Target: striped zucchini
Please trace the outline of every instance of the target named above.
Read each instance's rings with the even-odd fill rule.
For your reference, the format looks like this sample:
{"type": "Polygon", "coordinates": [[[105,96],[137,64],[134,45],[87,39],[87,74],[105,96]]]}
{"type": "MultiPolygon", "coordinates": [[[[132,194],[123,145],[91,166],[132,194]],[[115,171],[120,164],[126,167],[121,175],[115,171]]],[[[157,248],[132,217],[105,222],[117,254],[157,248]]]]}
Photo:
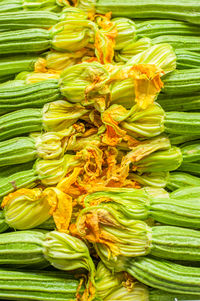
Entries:
{"type": "Polygon", "coordinates": [[[173,292],[175,297],[175,293],[186,294],[192,294],[190,295],[200,294],[200,286],[199,282],[200,274],[200,268],[195,267],[183,266],[169,261],[144,257],[140,257],[135,259],[131,259],[128,263],[126,270],[129,273],[135,278],[140,281],[149,286],[163,290],[169,292],[173,292]]]}
{"type": "Polygon", "coordinates": [[[198,36],[199,34],[199,27],[196,25],[180,21],[172,20],[148,19],[150,20],[143,21],[139,21],[136,23],[137,33],[137,37],[143,37],[154,38],[159,36],[168,35],[190,36],[198,36]]]}
{"type": "Polygon", "coordinates": [[[166,186],[169,190],[173,191],[178,189],[181,188],[189,186],[200,186],[200,178],[189,174],[188,173],[180,172],[171,172],[166,186]]]}
{"type": "MultiPolygon", "coordinates": [[[[22,270],[18,271],[14,271],[0,268],[0,299],[5,300],[23,300],[46,301],[69,301],[76,300],[76,297],[79,286],[79,280],[74,276],[65,272],[55,271],[24,271],[22,270]]],[[[79,292],[81,294],[84,292],[82,287],[79,292]]]]}
{"type": "Polygon", "coordinates": [[[20,11],[16,12],[8,12],[1,15],[0,22],[0,32],[11,31],[27,29],[40,28],[47,29],[56,24],[59,20],[59,15],[56,14],[51,12],[45,11],[37,11],[37,14],[33,11],[20,11]]]}
{"type": "Polygon", "coordinates": [[[196,52],[189,51],[180,49],[179,49],[175,51],[177,58],[177,69],[185,69],[200,68],[200,53],[196,52]]]}
{"type": "Polygon", "coordinates": [[[56,12],[60,12],[64,5],[66,5],[65,1],[59,1],[59,2],[55,0],[36,0],[38,1],[30,0],[9,0],[9,4],[7,0],[1,0],[0,5],[0,13],[13,12],[24,10],[38,11],[40,10],[56,12]]]}
{"type": "Polygon", "coordinates": [[[20,53],[41,52],[46,50],[51,47],[50,46],[50,32],[44,29],[40,29],[34,28],[36,29],[17,30],[0,33],[0,54],[9,54],[20,53]]]}
{"type": "Polygon", "coordinates": [[[174,134],[168,134],[168,138],[169,138],[172,145],[174,145],[181,144],[186,142],[195,140],[200,139],[200,135],[193,135],[185,134],[187,135],[181,134],[183,135],[179,134],[178,135],[174,134]]]}
{"type": "Polygon", "coordinates": [[[49,265],[45,258],[43,254],[43,242],[45,237],[45,233],[36,230],[34,231],[18,231],[6,233],[2,233],[0,236],[1,237],[0,242],[0,266],[4,265],[13,267],[17,268],[21,267],[32,268],[43,268],[49,265]]]}
{"type": "Polygon", "coordinates": [[[179,199],[186,199],[184,200],[193,199],[199,199],[200,188],[199,184],[198,186],[190,187],[184,187],[180,189],[176,190],[173,193],[172,191],[170,195],[172,198],[179,199]]]}
{"type": "Polygon", "coordinates": [[[112,11],[112,16],[121,16],[135,19],[139,18],[141,19],[148,18],[171,19],[181,20],[196,24],[200,24],[200,15],[199,0],[183,0],[180,2],[174,3],[174,0],[144,0],[140,1],[134,0],[124,0],[123,2],[120,0],[92,0],[88,1],[82,0],[78,0],[78,7],[82,8],[86,10],[91,10],[91,6],[95,8],[97,13],[103,14],[112,11]]]}
{"type": "Polygon", "coordinates": [[[200,92],[200,69],[188,69],[184,70],[177,70],[163,77],[164,87],[163,91],[165,94],[172,95],[182,95],[187,94],[185,95],[190,95],[195,92],[200,92]]]}
{"type": "Polygon", "coordinates": [[[200,162],[185,162],[185,163],[183,162],[178,169],[179,171],[188,172],[190,174],[191,172],[191,174],[196,176],[200,176],[200,162]]]}
{"type": "Polygon", "coordinates": [[[21,55],[3,56],[0,59],[0,82],[1,80],[3,81],[5,77],[5,76],[9,76],[13,75],[22,71],[32,71],[34,70],[34,66],[38,58],[37,56],[31,55],[26,55],[25,54],[21,55]]]}
{"type": "Polygon", "coordinates": [[[185,135],[199,135],[200,131],[200,113],[194,112],[166,112],[165,129],[166,133],[185,135]]]}
{"type": "Polygon", "coordinates": [[[163,94],[161,93],[158,97],[157,101],[162,107],[165,111],[184,111],[199,111],[200,109],[200,92],[197,92],[197,93],[190,95],[182,95],[178,96],[174,95],[169,95],[163,94]]]}
{"type": "Polygon", "coordinates": [[[5,166],[23,163],[29,162],[35,160],[37,157],[37,152],[34,140],[32,138],[26,137],[19,137],[0,142],[0,166],[5,166]]]}
{"type": "MultiPolygon", "coordinates": [[[[180,294],[176,293],[176,294],[161,290],[157,289],[150,289],[149,292],[149,300],[146,301],[180,301],[189,301],[200,300],[200,295],[198,294],[199,295],[184,294],[180,294]]],[[[131,299],[130,301],[132,301],[131,299]]]]}
{"type": "Polygon", "coordinates": [[[18,110],[16,109],[31,108],[41,108],[46,103],[51,102],[55,100],[62,99],[59,90],[58,80],[54,79],[48,79],[50,80],[42,81],[37,83],[31,84],[27,84],[23,81],[13,81],[5,83],[0,85],[0,114],[4,114],[8,112],[18,110]]]}
{"type": "Polygon", "coordinates": [[[200,51],[200,36],[190,36],[172,35],[163,35],[152,39],[152,44],[155,45],[162,43],[169,43],[175,50],[179,49],[191,51],[200,51]]]}

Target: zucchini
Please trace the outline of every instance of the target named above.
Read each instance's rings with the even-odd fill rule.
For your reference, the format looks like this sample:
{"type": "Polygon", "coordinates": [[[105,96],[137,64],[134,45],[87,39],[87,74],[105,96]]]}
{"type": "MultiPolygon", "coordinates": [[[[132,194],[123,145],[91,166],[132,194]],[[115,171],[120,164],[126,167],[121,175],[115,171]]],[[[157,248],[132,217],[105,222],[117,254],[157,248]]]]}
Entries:
{"type": "Polygon", "coordinates": [[[36,230],[34,231],[18,231],[6,233],[2,233],[0,236],[1,237],[0,242],[0,265],[3,265],[17,268],[21,267],[22,268],[36,268],[40,269],[45,267],[49,265],[43,254],[43,242],[46,234],[36,230]]]}
{"type": "Polygon", "coordinates": [[[168,134],[168,138],[169,138],[172,145],[175,144],[173,145],[181,144],[186,142],[195,140],[200,139],[200,135],[193,135],[185,134],[187,135],[181,134],[183,135],[179,134],[176,137],[176,134],[168,134]]]}
{"type": "Polygon", "coordinates": [[[177,189],[189,186],[200,186],[200,178],[189,174],[188,173],[180,172],[171,172],[166,186],[169,190],[173,191],[177,189]]]}
{"type": "Polygon", "coordinates": [[[16,12],[8,12],[1,15],[0,24],[0,32],[11,31],[37,28],[48,29],[59,21],[59,15],[56,14],[51,12],[45,11],[37,11],[37,14],[33,11],[20,11],[16,12]]]}
{"type": "Polygon", "coordinates": [[[168,95],[191,95],[191,94],[196,92],[200,92],[200,69],[188,69],[184,70],[176,70],[173,72],[163,77],[164,87],[163,92],[168,95]]]}
{"type": "Polygon", "coordinates": [[[177,69],[185,69],[200,68],[200,53],[196,52],[189,51],[180,49],[179,49],[175,51],[177,58],[177,69]]]}
{"type": "Polygon", "coordinates": [[[185,22],[173,20],[162,20],[158,19],[154,20],[155,19],[150,19],[148,20],[143,21],[139,21],[136,23],[137,33],[137,37],[143,37],[154,38],[159,36],[168,35],[191,36],[198,36],[199,34],[199,26],[195,25],[185,22]]]}
{"type": "Polygon", "coordinates": [[[5,221],[4,212],[2,211],[0,211],[0,233],[4,232],[9,229],[9,227],[7,223],[5,221]]]}
{"type": "Polygon", "coordinates": [[[190,135],[199,135],[200,131],[200,113],[194,112],[166,112],[165,129],[166,132],[171,134],[190,135]]]}
{"type": "MultiPolygon", "coordinates": [[[[76,296],[78,291],[80,281],[73,275],[65,272],[55,271],[32,271],[22,270],[14,271],[6,269],[0,268],[0,299],[5,300],[18,300],[51,301],[67,301],[76,300],[76,296]]],[[[80,293],[83,293],[83,289],[81,286],[80,293]]]]}
{"type": "Polygon", "coordinates": [[[141,18],[149,18],[170,19],[181,20],[196,24],[200,24],[200,15],[199,0],[183,0],[180,2],[174,3],[174,0],[155,0],[143,0],[139,2],[135,0],[124,0],[123,2],[119,0],[92,0],[88,1],[82,0],[78,0],[78,7],[87,10],[91,10],[92,7],[94,7],[97,13],[103,14],[112,11],[112,17],[118,16],[131,18],[136,19],[141,18]]]}
{"type": "Polygon", "coordinates": [[[0,54],[9,54],[20,53],[41,52],[46,50],[50,48],[50,32],[44,29],[40,29],[34,28],[36,29],[32,29],[18,30],[0,33],[0,54]]]}
{"type": "Polygon", "coordinates": [[[62,98],[59,91],[58,80],[54,79],[47,80],[32,84],[27,84],[23,81],[13,80],[15,81],[8,82],[0,85],[0,114],[4,114],[8,112],[26,108],[41,108],[45,104],[62,98]]]}
{"type": "Polygon", "coordinates": [[[191,162],[195,162],[200,160],[200,140],[195,140],[197,141],[188,142],[180,146],[183,158],[183,163],[191,162]]]}
{"type": "Polygon", "coordinates": [[[177,111],[181,112],[188,111],[199,111],[200,109],[200,92],[197,92],[191,95],[179,95],[181,96],[162,94],[162,93],[158,96],[157,101],[162,107],[165,111],[177,111]]]}
{"type": "Polygon", "coordinates": [[[55,0],[36,0],[38,1],[30,0],[9,0],[9,4],[7,0],[1,0],[0,5],[0,13],[13,12],[24,10],[37,11],[41,10],[48,11],[56,12],[60,12],[64,5],[66,4],[65,1],[59,1],[59,2],[55,0]]]}
{"type": "Polygon", "coordinates": [[[166,260],[159,260],[151,258],[145,257],[141,257],[139,258],[131,259],[127,265],[126,271],[132,276],[143,283],[152,287],[157,288],[169,292],[173,292],[175,297],[177,293],[184,294],[192,294],[190,295],[200,294],[200,286],[199,282],[200,274],[200,268],[180,265],[166,260]]]}
{"type": "Polygon", "coordinates": [[[195,51],[200,51],[200,36],[190,36],[172,35],[163,35],[152,39],[152,44],[155,45],[162,43],[169,43],[175,50],[182,49],[180,50],[195,51]]]}

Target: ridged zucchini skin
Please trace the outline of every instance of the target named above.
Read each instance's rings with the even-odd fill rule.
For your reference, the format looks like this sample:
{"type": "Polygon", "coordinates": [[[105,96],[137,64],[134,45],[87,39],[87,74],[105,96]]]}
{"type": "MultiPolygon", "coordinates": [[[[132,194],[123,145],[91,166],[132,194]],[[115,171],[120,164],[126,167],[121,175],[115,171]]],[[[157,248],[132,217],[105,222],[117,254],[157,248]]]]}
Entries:
{"type": "Polygon", "coordinates": [[[175,260],[196,261],[200,261],[200,231],[194,230],[178,227],[166,226],[156,226],[152,228],[152,246],[150,254],[157,257],[165,259],[175,260]]]}
{"type": "Polygon", "coordinates": [[[129,265],[126,270],[135,278],[143,283],[152,287],[160,289],[169,292],[173,292],[175,297],[175,293],[197,295],[195,294],[200,294],[200,285],[199,281],[200,277],[200,268],[196,267],[192,267],[180,265],[166,260],[156,259],[145,257],[138,257],[140,258],[133,259],[128,262],[129,265]]]}
{"type": "Polygon", "coordinates": [[[200,186],[200,178],[189,174],[190,173],[178,172],[171,172],[169,176],[166,187],[170,190],[173,191],[183,187],[192,186],[190,187],[196,186],[200,186]]]}
{"type": "Polygon", "coordinates": [[[19,110],[0,116],[0,141],[6,140],[15,137],[20,136],[20,135],[32,132],[40,132],[42,129],[42,109],[30,109],[29,108],[25,109],[19,110]]]}
{"type": "Polygon", "coordinates": [[[190,228],[199,229],[200,229],[200,201],[196,199],[182,199],[170,198],[166,199],[162,198],[158,199],[154,198],[151,202],[149,212],[150,217],[151,217],[157,221],[165,224],[170,225],[190,228]]]}
{"type": "Polygon", "coordinates": [[[4,212],[2,211],[0,211],[0,233],[5,232],[8,228],[9,230],[9,226],[8,225],[5,221],[4,212]]]}
{"type": "MultiPolygon", "coordinates": [[[[0,268],[0,299],[5,300],[23,300],[52,301],[71,301],[76,300],[76,294],[80,281],[72,275],[68,274],[67,272],[53,271],[28,271],[22,270],[14,271],[6,269],[0,268]]],[[[83,289],[81,289],[79,294],[83,293],[83,289]]]]}
{"type": "Polygon", "coordinates": [[[174,53],[176,53],[177,61],[177,69],[185,69],[200,68],[200,53],[196,52],[189,51],[180,49],[179,49],[174,53]]]}
{"type": "Polygon", "coordinates": [[[14,80],[10,82],[0,85],[0,114],[4,114],[8,112],[26,108],[42,108],[45,103],[51,102],[62,98],[60,94],[58,85],[58,81],[54,79],[50,79],[52,80],[47,80],[32,84],[25,84],[24,81],[16,81],[14,80]]]}
{"type": "Polygon", "coordinates": [[[178,169],[180,171],[191,173],[193,175],[200,176],[200,162],[183,162],[178,169]]]}
{"type": "Polygon", "coordinates": [[[162,91],[166,94],[171,95],[191,95],[191,93],[200,92],[200,69],[188,69],[184,70],[176,70],[169,74],[164,77],[163,76],[164,88],[162,91]]]}
{"type": "Polygon", "coordinates": [[[169,43],[175,50],[179,49],[193,51],[200,51],[200,36],[190,36],[172,35],[163,35],[152,39],[152,44],[154,45],[162,43],[169,43]]]}
{"type": "Polygon", "coordinates": [[[44,51],[50,48],[50,32],[44,29],[40,29],[34,28],[36,29],[31,29],[19,30],[4,32],[0,33],[0,54],[23,53],[29,53],[27,52],[35,53],[44,51]]]}
{"type": "Polygon", "coordinates": [[[177,134],[179,135],[173,134],[168,134],[168,138],[169,138],[172,145],[176,145],[181,144],[186,142],[195,140],[200,139],[200,135],[190,135],[186,133],[186,135],[182,134],[177,134]]]}
{"type": "Polygon", "coordinates": [[[24,55],[12,55],[8,56],[8,55],[0,57],[0,79],[3,79],[3,77],[10,76],[23,71],[34,71],[34,66],[38,58],[38,56],[32,55],[28,55],[22,54],[24,55]]]}
{"type": "Polygon", "coordinates": [[[35,231],[17,231],[6,233],[0,234],[0,265],[3,265],[9,267],[17,268],[21,267],[26,268],[37,268],[41,269],[49,265],[45,258],[43,254],[43,243],[45,234],[40,231],[35,231]]]}
{"type": "Polygon", "coordinates": [[[195,25],[188,23],[180,21],[172,20],[151,19],[143,21],[136,22],[137,37],[141,38],[142,37],[154,38],[159,36],[166,35],[194,36],[198,36],[199,34],[199,27],[195,25]]]}
{"type": "Polygon", "coordinates": [[[181,112],[188,111],[200,111],[200,93],[198,92],[191,95],[180,95],[180,96],[161,94],[159,95],[157,101],[162,107],[165,111],[177,111],[181,112]]]}
{"type": "Polygon", "coordinates": [[[135,19],[136,18],[149,18],[170,19],[181,20],[196,24],[200,24],[200,15],[199,0],[183,0],[180,2],[173,3],[175,2],[172,0],[143,0],[139,1],[135,0],[123,0],[125,1],[117,0],[97,0],[93,1],[97,12],[105,14],[104,13],[112,11],[112,16],[126,17],[135,19]]]}
{"type": "Polygon", "coordinates": [[[37,11],[37,14],[33,11],[20,11],[18,12],[8,12],[1,15],[0,22],[0,32],[11,31],[27,29],[39,28],[48,29],[59,21],[59,15],[58,15],[54,13],[42,11],[37,11]]]}
{"type": "Polygon", "coordinates": [[[60,12],[63,7],[60,1],[60,3],[59,3],[55,0],[41,0],[37,1],[33,0],[9,0],[9,2],[6,0],[1,0],[0,5],[0,13],[13,12],[24,10],[38,11],[43,10],[45,11],[60,12]]]}
{"type": "Polygon", "coordinates": [[[29,162],[35,160],[37,157],[37,151],[35,146],[35,142],[32,138],[26,137],[18,137],[16,138],[15,138],[0,142],[0,167],[2,166],[6,166],[23,163],[29,162]]]}
{"type": "Polygon", "coordinates": [[[9,193],[14,191],[20,188],[24,188],[24,187],[28,188],[32,188],[37,185],[38,181],[38,176],[35,170],[34,169],[24,170],[24,172],[22,167],[21,169],[23,170],[14,173],[11,175],[0,178],[0,201],[2,201],[3,197],[9,193]]]}
{"type": "Polygon", "coordinates": [[[169,293],[165,291],[156,289],[150,289],[149,292],[149,301],[176,301],[174,300],[181,301],[189,301],[200,300],[200,295],[182,294],[177,294],[177,292],[174,296],[174,293],[169,293]]]}
{"type": "Polygon", "coordinates": [[[173,112],[166,112],[165,127],[165,132],[173,134],[194,135],[199,135],[200,131],[200,112],[173,112]]]}
{"type": "Polygon", "coordinates": [[[200,140],[196,140],[196,141],[187,142],[187,143],[180,146],[183,158],[183,163],[189,162],[193,162],[200,161],[200,140]]]}

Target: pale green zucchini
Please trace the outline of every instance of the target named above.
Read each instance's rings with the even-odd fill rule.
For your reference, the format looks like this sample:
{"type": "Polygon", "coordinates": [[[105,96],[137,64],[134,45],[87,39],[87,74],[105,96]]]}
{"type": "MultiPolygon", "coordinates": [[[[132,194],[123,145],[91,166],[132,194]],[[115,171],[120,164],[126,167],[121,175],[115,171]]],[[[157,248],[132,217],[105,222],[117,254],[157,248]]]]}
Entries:
{"type": "Polygon", "coordinates": [[[200,36],[190,36],[172,35],[163,35],[152,39],[152,44],[155,45],[162,43],[169,43],[175,50],[179,49],[183,50],[196,51],[200,51],[200,36]]]}
{"type": "Polygon", "coordinates": [[[199,282],[200,274],[200,268],[195,267],[183,266],[169,261],[144,257],[138,257],[140,258],[130,260],[127,265],[126,271],[130,273],[133,277],[147,285],[156,288],[169,292],[173,292],[176,297],[176,293],[187,294],[195,295],[200,293],[200,286],[199,282]]]}
{"type": "Polygon", "coordinates": [[[162,20],[158,19],[154,20],[155,19],[148,19],[150,20],[141,21],[137,21],[136,25],[137,31],[137,36],[140,37],[144,37],[153,38],[164,35],[171,35],[190,36],[198,36],[199,34],[199,27],[195,25],[185,22],[173,20],[162,20]]]}
{"type": "Polygon", "coordinates": [[[193,187],[194,186],[200,186],[200,178],[189,174],[188,173],[180,172],[171,172],[169,176],[166,187],[170,190],[172,191],[189,186],[193,187]]]}
{"type": "MultiPolygon", "coordinates": [[[[80,281],[73,275],[66,272],[54,271],[28,271],[22,270],[14,271],[0,268],[0,300],[17,300],[52,301],[72,301],[76,300],[76,296],[80,281]]],[[[80,290],[80,295],[84,292],[82,287],[80,290]]]]}
{"type": "Polygon", "coordinates": [[[59,90],[58,81],[54,79],[43,81],[37,83],[31,84],[27,84],[23,81],[16,80],[0,85],[0,114],[3,114],[20,109],[29,108],[41,108],[46,103],[51,102],[55,100],[62,99],[59,90]]]}
{"type": "Polygon", "coordinates": [[[32,29],[18,30],[0,33],[0,54],[6,54],[23,53],[23,52],[27,53],[40,52],[47,50],[50,46],[50,32],[44,29],[40,29],[34,28],[36,29],[32,29]]]}
{"type": "Polygon", "coordinates": [[[0,32],[21,30],[25,29],[29,29],[38,28],[48,29],[59,21],[59,15],[51,12],[45,11],[37,11],[37,14],[33,11],[20,11],[18,12],[10,12],[2,14],[0,20],[0,32]]]}
{"type": "Polygon", "coordinates": [[[34,70],[34,66],[38,58],[37,56],[32,55],[28,55],[22,54],[24,55],[14,55],[8,56],[8,55],[0,57],[0,81],[6,81],[4,77],[8,77],[9,80],[9,77],[13,76],[17,73],[21,72],[22,71],[32,71],[34,70]]]}
{"type": "Polygon", "coordinates": [[[172,0],[155,0],[143,0],[139,1],[133,0],[124,0],[123,2],[119,0],[92,0],[88,1],[82,0],[78,0],[78,7],[89,10],[93,7],[95,8],[97,13],[101,13],[103,14],[112,11],[112,16],[122,16],[135,19],[139,18],[141,19],[148,18],[171,19],[187,21],[196,24],[200,24],[200,15],[199,0],[183,0],[180,2],[173,3],[175,2],[172,0]]]}
{"type": "Polygon", "coordinates": [[[165,94],[172,95],[190,95],[195,92],[200,92],[200,69],[188,69],[184,70],[176,70],[169,74],[163,77],[164,87],[163,91],[165,94]]]}

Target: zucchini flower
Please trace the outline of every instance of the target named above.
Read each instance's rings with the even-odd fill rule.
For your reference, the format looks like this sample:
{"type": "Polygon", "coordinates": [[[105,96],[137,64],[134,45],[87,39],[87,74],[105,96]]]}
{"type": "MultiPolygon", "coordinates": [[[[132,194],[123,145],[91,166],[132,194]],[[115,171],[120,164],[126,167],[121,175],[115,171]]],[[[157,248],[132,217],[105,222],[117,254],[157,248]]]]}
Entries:
{"type": "Polygon", "coordinates": [[[114,274],[100,261],[97,266],[96,274],[95,276],[95,280],[97,291],[97,296],[103,300],[109,295],[110,295],[110,293],[119,288],[119,287],[122,282],[123,278],[124,278],[122,273],[116,273],[114,274]]]}
{"type": "Polygon", "coordinates": [[[82,48],[90,46],[94,41],[94,35],[95,23],[89,20],[79,19],[75,19],[73,18],[66,21],[63,21],[58,23],[52,27],[50,32],[51,40],[51,44],[52,48],[58,51],[63,52],[68,51],[66,52],[71,52],[81,50],[82,48]]]}
{"type": "Polygon", "coordinates": [[[59,73],[49,73],[35,72],[31,72],[23,71],[16,75],[15,80],[25,80],[23,81],[27,84],[37,83],[40,82],[44,80],[55,79],[59,79],[60,76],[59,73]]]}
{"type": "Polygon", "coordinates": [[[24,134],[32,132],[40,132],[44,131],[51,132],[56,132],[60,131],[65,132],[65,136],[69,135],[73,133],[79,132],[83,130],[83,126],[79,126],[74,124],[89,111],[79,104],[72,104],[65,101],[59,100],[61,101],[52,102],[44,105],[43,109],[35,108],[31,108],[23,109],[11,112],[0,116],[0,126],[2,130],[0,134],[0,141],[24,134]]]}
{"type": "Polygon", "coordinates": [[[9,230],[9,226],[5,221],[4,211],[0,211],[0,233],[5,232],[8,228],[9,230]]]}
{"type": "Polygon", "coordinates": [[[61,73],[60,82],[60,88],[61,92],[69,101],[74,103],[78,102],[85,106],[94,104],[100,111],[105,109],[106,100],[109,90],[107,86],[107,82],[109,79],[109,73],[104,67],[104,66],[96,62],[88,63],[84,62],[84,63],[69,67],[61,73]]]}
{"type": "Polygon", "coordinates": [[[127,46],[128,45],[136,39],[136,27],[135,22],[130,19],[126,18],[115,18],[110,20],[112,21],[112,22],[116,28],[117,32],[117,35],[115,39],[115,44],[114,49],[116,50],[120,50],[127,46]]]}
{"type": "Polygon", "coordinates": [[[64,178],[64,176],[78,166],[81,166],[81,159],[77,160],[74,155],[69,154],[65,154],[61,159],[49,160],[37,160],[34,166],[35,171],[38,175],[38,177],[44,185],[49,186],[57,184],[60,180],[64,178]]]}
{"type": "Polygon", "coordinates": [[[130,173],[129,176],[130,179],[133,180],[143,186],[148,186],[158,188],[164,188],[169,182],[169,172],[164,172],[160,171],[162,172],[156,172],[150,173],[152,172],[146,173],[144,173],[141,175],[134,173],[130,173]]]}
{"type": "Polygon", "coordinates": [[[181,165],[182,161],[182,154],[179,148],[175,147],[171,147],[170,149],[161,151],[157,151],[145,157],[137,162],[133,163],[132,171],[136,171],[140,174],[148,172],[155,172],[166,171],[164,172],[172,171],[176,169],[181,165]]]}
{"type": "Polygon", "coordinates": [[[115,104],[109,107],[102,115],[102,121],[106,126],[107,130],[104,139],[103,138],[104,143],[108,142],[108,144],[114,140],[119,140],[117,139],[122,138],[127,134],[135,138],[148,138],[156,136],[160,134],[164,131],[164,123],[165,113],[161,106],[156,103],[149,105],[146,109],[142,109],[137,105],[133,106],[128,112],[123,106],[115,104]]]}
{"type": "Polygon", "coordinates": [[[12,228],[20,230],[30,229],[36,227],[45,221],[50,217],[49,210],[50,212],[50,206],[48,202],[47,198],[45,198],[43,194],[42,189],[37,188],[31,189],[22,188],[10,194],[4,198],[1,206],[4,210],[5,222],[12,228]]]}
{"type": "Polygon", "coordinates": [[[131,59],[127,61],[126,66],[131,66],[135,64],[153,64],[155,65],[166,73],[174,71],[176,68],[176,55],[171,45],[166,43],[162,43],[162,44],[152,46],[143,52],[140,53],[132,57],[131,59]]]}
{"type": "Polygon", "coordinates": [[[115,61],[117,62],[124,63],[128,61],[134,57],[135,55],[139,54],[148,49],[152,46],[152,44],[151,39],[147,38],[142,38],[136,41],[133,41],[129,43],[124,47],[120,50],[115,53],[115,61]]]}

